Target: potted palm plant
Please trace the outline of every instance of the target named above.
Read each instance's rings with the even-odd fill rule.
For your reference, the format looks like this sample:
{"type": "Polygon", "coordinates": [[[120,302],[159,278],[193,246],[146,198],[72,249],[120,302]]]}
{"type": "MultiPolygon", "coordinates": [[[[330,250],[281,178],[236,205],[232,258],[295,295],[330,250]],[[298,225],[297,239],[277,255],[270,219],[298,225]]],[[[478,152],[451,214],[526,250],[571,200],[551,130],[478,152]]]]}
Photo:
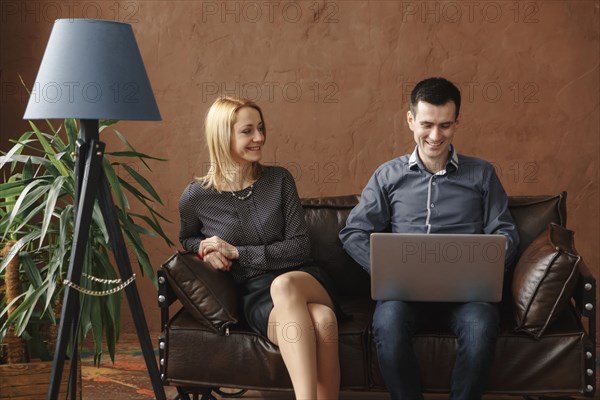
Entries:
{"type": "MultiPolygon", "coordinates": [[[[56,335],[50,331],[56,324],[71,250],[74,225],[74,200],[76,183],[74,174],[75,150],[78,128],[75,120],[67,118],[57,130],[47,120],[48,132],[42,132],[34,123],[29,122],[32,129],[13,142],[14,146],[0,158],[0,247],[3,251],[0,260],[0,360],[8,358],[12,346],[25,345],[23,361],[29,357],[50,361],[56,335]]],[[[139,263],[142,273],[156,284],[154,271],[142,240],[143,235],[160,237],[169,245],[173,245],[162,229],[161,223],[168,222],[155,208],[156,203],[162,204],[160,197],[148,180],[131,166],[133,161],[150,170],[148,162],[164,160],[138,152],[114,126],[115,121],[101,121],[99,130],[114,134],[125,144],[127,151],[107,152],[102,169],[108,180],[114,198],[121,227],[132,255],[139,263]],[[141,213],[134,212],[130,206],[132,201],[138,203],[135,208],[142,209],[141,213]]],[[[110,358],[114,361],[116,343],[119,337],[121,296],[119,292],[104,296],[81,296],[81,320],[78,334],[80,345],[91,333],[95,364],[99,364],[105,342],[110,358]]],[[[110,256],[111,252],[106,226],[96,203],[83,270],[84,276],[80,286],[97,293],[108,292],[107,283],[117,282],[117,270],[110,256]]]]}

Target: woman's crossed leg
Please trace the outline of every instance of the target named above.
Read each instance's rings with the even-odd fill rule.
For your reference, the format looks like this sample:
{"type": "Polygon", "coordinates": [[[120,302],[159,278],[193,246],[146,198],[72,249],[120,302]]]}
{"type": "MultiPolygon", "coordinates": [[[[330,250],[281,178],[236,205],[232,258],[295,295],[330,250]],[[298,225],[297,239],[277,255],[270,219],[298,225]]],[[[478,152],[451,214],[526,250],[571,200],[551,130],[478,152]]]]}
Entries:
{"type": "Polygon", "coordinates": [[[278,346],[291,378],[297,400],[336,400],[339,394],[340,376],[337,321],[332,300],[318,280],[308,273],[300,271],[293,271],[278,276],[271,284],[270,291],[274,306],[269,317],[268,336],[271,341],[278,346]]]}

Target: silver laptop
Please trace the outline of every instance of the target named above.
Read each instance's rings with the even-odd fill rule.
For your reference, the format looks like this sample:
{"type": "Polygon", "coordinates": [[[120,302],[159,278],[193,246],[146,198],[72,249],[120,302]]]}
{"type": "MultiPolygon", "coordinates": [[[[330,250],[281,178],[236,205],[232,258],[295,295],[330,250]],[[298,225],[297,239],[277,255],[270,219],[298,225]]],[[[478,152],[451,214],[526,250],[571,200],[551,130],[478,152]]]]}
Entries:
{"type": "Polygon", "coordinates": [[[371,238],[371,295],[374,300],[397,300],[427,302],[470,302],[474,301],[497,302],[501,301],[503,284],[506,236],[502,235],[438,234],[372,233],[371,238]]]}

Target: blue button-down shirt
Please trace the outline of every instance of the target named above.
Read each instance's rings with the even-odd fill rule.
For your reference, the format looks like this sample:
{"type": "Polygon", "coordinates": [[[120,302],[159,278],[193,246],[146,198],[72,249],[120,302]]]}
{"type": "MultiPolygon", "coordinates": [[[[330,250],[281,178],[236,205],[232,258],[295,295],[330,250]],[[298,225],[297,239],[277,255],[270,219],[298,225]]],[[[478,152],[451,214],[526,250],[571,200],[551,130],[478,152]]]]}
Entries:
{"type": "Polygon", "coordinates": [[[409,155],[405,155],[389,161],[380,166],[372,176],[362,193],[359,203],[350,213],[345,226],[339,234],[345,251],[359,263],[366,271],[370,273],[370,234],[374,232],[423,233],[501,234],[507,237],[506,248],[506,267],[511,266],[516,257],[519,240],[518,232],[508,209],[508,198],[491,164],[481,159],[457,154],[454,148],[451,144],[446,168],[434,174],[427,170],[418,156],[417,148],[409,155]]]}

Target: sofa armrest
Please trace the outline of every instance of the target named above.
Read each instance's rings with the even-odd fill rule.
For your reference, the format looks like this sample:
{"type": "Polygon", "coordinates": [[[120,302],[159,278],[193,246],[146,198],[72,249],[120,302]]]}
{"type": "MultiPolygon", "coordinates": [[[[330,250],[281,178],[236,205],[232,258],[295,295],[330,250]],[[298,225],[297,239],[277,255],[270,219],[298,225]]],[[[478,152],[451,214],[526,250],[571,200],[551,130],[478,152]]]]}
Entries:
{"type": "MultiPolygon", "coordinates": [[[[582,258],[578,264],[580,276],[573,296],[574,298],[576,307],[581,316],[589,318],[595,333],[596,305],[596,280],[582,258]]],[[[593,341],[596,337],[592,335],[590,331],[590,335],[593,341]]]]}
{"type": "Polygon", "coordinates": [[[158,305],[161,311],[161,329],[165,327],[169,320],[169,306],[178,300],[177,296],[166,277],[166,272],[162,266],[157,270],[158,290],[158,305]]]}
{"type": "MultiPolygon", "coordinates": [[[[187,252],[177,252],[161,266],[159,280],[161,277],[163,291],[159,293],[159,302],[162,310],[168,309],[169,305],[173,303],[174,298],[180,300],[184,308],[194,319],[218,333],[227,334],[229,326],[238,323],[238,305],[237,292],[231,273],[217,270],[199,258],[195,253],[187,252]]],[[[163,324],[168,323],[168,313],[162,313],[167,317],[163,324]]]]}
{"type": "Polygon", "coordinates": [[[584,363],[586,370],[585,380],[586,396],[595,396],[596,392],[596,303],[596,280],[587,266],[581,258],[578,266],[580,275],[573,297],[575,301],[575,306],[578,313],[581,317],[586,317],[588,321],[588,337],[591,343],[585,350],[585,358],[584,363]]]}
{"type": "Polygon", "coordinates": [[[157,270],[158,284],[158,305],[161,309],[163,308],[167,308],[173,303],[178,300],[177,296],[173,289],[169,283],[166,277],[166,272],[162,266],[157,270]]]}

